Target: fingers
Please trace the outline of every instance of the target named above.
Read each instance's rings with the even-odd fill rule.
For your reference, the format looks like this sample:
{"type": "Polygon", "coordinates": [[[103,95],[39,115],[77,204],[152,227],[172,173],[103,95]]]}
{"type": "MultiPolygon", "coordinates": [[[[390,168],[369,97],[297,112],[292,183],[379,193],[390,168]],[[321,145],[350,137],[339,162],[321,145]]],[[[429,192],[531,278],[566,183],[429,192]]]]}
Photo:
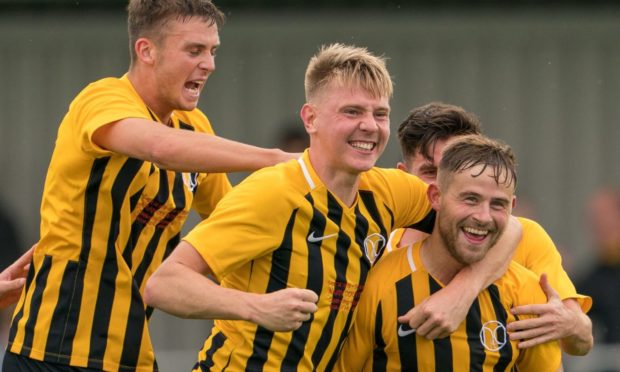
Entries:
{"type": "Polygon", "coordinates": [[[552,299],[560,299],[559,295],[549,283],[547,275],[543,273],[540,277],[539,283],[540,285],[547,297],[548,301],[552,299]]]}

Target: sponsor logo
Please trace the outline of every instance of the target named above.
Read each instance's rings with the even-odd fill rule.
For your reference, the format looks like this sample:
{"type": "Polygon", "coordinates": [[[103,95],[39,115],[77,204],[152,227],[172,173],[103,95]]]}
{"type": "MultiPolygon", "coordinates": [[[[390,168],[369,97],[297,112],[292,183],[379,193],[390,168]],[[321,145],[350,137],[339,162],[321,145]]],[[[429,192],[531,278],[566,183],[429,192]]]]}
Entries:
{"type": "Polygon", "coordinates": [[[494,320],[483,323],[480,332],[480,339],[481,343],[487,350],[492,351],[498,351],[506,345],[508,339],[506,329],[504,325],[498,321],[494,320]]]}
{"type": "Polygon", "coordinates": [[[399,325],[397,333],[399,337],[405,337],[416,332],[416,329],[414,328],[410,328],[408,325],[404,326],[401,324],[399,325]]]}
{"type": "Polygon", "coordinates": [[[332,234],[323,236],[315,236],[315,231],[313,231],[309,234],[307,238],[308,242],[314,243],[319,242],[326,239],[334,237],[338,235],[337,233],[332,234]]]}
{"type": "Polygon", "coordinates": [[[386,245],[387,241],[382,235],[378,233],[374,233],[366,237],[363,243],[364,245],[364,250],[365,254],[372,264],[381,254],[386,245]]]}

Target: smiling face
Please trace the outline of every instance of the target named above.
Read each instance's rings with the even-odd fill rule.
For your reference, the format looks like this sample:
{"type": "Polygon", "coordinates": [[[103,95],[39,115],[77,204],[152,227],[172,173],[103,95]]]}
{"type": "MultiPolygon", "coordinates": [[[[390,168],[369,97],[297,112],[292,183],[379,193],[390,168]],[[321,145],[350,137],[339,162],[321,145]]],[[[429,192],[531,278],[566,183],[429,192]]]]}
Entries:
{"type": "Polygon", "coordinates": [[[460,172],[446,176],[444,185],[431,185],[428,192],[433,206],[437,211],[437,225],[444,247],[457,262],[463,265],[467,265],[481,260],[487,252],[497,241],[504,230],[514,204],[514,184],[497,183],[493,168],[488,166],[483,171],[484,165],[477,165],[460,172]]]}
{"type": "Polygon", "coordinates": [[[356,176],[372,168],[384,150],[390,134],[389,121],[389,113],[390,109],[388,97],[375,97],[369,92],[358,85],[343,85],[333,80],[322,88],[320,92],[308,103],[302,107],[302,117],[311,140],[310,152],[312,161],[318,171],[324,170],[328,175],[342,172],[356,176]]]}
{"type": "Polygon", "coordinates": [[[153,57],[152,62],[153,74],[152,79],[153,87],[156,91],[149,105],[162,119],[174,110],[182,110],[189,111],[196,108],[202,90],[209,76],[215,69],[215,52],[220,43],[217,25],[198,17],[193,17],[185,19],[177,19],[169,21],[166,25],[166,30],[158,42],[153,44],[153,57]]]}

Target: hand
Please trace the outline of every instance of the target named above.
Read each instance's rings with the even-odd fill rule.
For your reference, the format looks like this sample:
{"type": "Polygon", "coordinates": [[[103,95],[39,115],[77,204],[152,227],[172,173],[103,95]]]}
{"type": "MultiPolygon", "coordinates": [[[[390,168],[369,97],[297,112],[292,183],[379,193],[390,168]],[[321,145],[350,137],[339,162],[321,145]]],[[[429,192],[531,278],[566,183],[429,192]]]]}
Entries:
{"type": "Polygon", "coordinates": [[[397,319],[401,323],[408,323],[411,328],[416,330],[417,334],[430,340],[440,338],[447,337],[456,330],[465,318],[473,300],[473,296],[470,300],[460,289],[456,287],[447,286],[427,298],[421,303],[397,319]]]}
{"type": "Polygon", "coordinates": [[[312,315],[318,308],[316,304],[318,300],[317,294],[311,290],[294,288],[289,288],[266,294],[259,294],[252,300],[252,304],[256,313],[251,319],[252,322],[256,323],[265,328],[274,331],[290,331],[298,329],[304,322],[312,319],[312,315]]]}
{"type": "Polygon", "coordinates": [[[551,286],[548,282],[547,275],[542,273],[539,283],[545,293],[548,301],[546,304],[526,305],[516,307],[510,310],[515,315],[535,315],[535,318],[525,319],[512,322],[507,325],[507,329],[510,335],[510,340],[522,340],[517,344],[520,349],[528,348],[553,340],[558,340],[572,335],[573,330],[579,319],[579,314],[569,308],[563,303],[558,294],[551,286]]]}
{"type": "Polygon", "coordinates": [[[29,269],[33,251],[37,244],[35,244],[17,260],[3,271],[0,274],[0,309],[5,308],[14,303],[18,300],[25,282],[26,277],[29,269]]]}

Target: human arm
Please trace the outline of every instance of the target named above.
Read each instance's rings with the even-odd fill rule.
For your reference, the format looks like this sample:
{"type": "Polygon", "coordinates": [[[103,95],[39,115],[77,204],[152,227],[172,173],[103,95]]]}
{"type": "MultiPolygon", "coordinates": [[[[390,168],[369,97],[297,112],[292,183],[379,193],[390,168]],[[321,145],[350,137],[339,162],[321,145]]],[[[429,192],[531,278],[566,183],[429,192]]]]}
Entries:
{"type": "Polygon", "coordinates": [[[18,300],[21,293],[22,288],[25,284],[25,280],[36,244],[35,244],[26,252],[12,264],[0,273],[0,309],[5,308],[14,303],[18,300]]]}
{"type": "Polygon", "coordinates": [[[92,141],[101,148],[135,158],[150,161],[165,169],[177,171],[206,172],[223,172],[252,171],[267,166],[298,157],[299,154],[285,152],[278,149],[267,149],[241,143],[213,135],[185,130],[175,129],[149,120],[138,118],[128,118],[101,126],[92,135],[92,141]]]}
{"type": "Polygon", "coordinates": [[[547,304],[524,305],[513,308],[511,312],[516,315],[528,314],[537,316],[509,323],[507,327],[511,340],[520,340],[518,345],[522,350],[553,340],[559,340],[562,350],[571,355],[586,355],[593,346],[592,325],[591,320],[582,310],[578,302],[571,298],[561,300],[559,295],[548,282],[547,276],[543,274],[540,278],[540,285],[547,297],[547,304]]]}
{"type": "Polygon", "coordinates": [[[303,322],[309,320],[317,308],[318,295],[307,289],[288,288],[267,294],[250,293],[222,287],[205,276],[213,273],[200,254],[188,243],[183,241],[163,263],[147,282],[144,293],[144,301],[149,305],[160,309],[170,314],[185,318],[218,319],[247,320],[273,331],[288,331],[298,329],[303,322]]]}
{"type": "Polygon", "coordinates": [[[505,271],[515,250],[521,239],[521,224],[515,217],[511,217],[506,229],[496,244],[481,261],[465,267],[443,288],[429,297],[405,314],[398,318],[399,323],[408,323],[411,328],[416,329],[416,333],[428,339],[433,339],[446,337],[457,329],[460,323],[464,320],[471,305],[481,291],[500,277],[505,271]]]}

